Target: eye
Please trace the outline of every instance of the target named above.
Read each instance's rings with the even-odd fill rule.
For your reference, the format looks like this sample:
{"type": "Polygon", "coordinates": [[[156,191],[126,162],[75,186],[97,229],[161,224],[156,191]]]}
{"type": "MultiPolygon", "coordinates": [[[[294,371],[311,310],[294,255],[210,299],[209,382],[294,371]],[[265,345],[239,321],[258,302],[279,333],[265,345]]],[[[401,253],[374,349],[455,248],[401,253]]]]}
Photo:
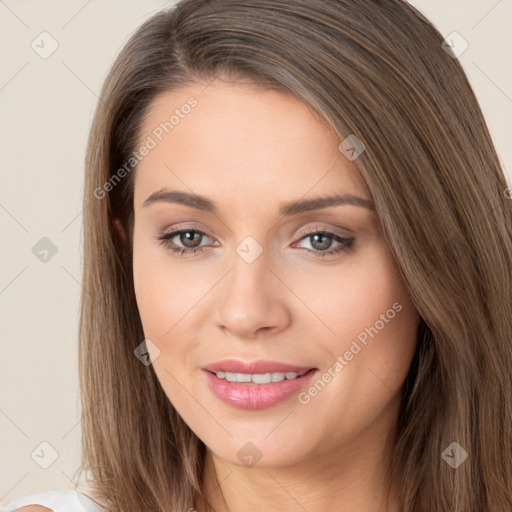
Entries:
{"type": "Polygon", "coordinates": [[[199,243],[203,237],[211,238],[207,234],[199,230],[190,228],[184,228],[179,230],[161,233],[157,238],[166,248],[172,251],[172,253],[191,254],[199,253],[204,251],[203,247],[199,246],[199,243]],[[171,241],[178,236],[178,242],[183,244],[184,248],[177,245],[171,241]]]}
{"type": "Polygon", "coordinates": [[[343,237],[327,230],[319,228],[314,228],[305,232],[300,232],[301,240],[309,240],[312,249],[306,248],[308,251],[313,252],[316,256],[323,257],[338,254],[351,248],[355,242],[355,238],[351,238],[343,237]],[[334,249],[330,249],[332,245],[333,240],[340,245],[334,249]]]}

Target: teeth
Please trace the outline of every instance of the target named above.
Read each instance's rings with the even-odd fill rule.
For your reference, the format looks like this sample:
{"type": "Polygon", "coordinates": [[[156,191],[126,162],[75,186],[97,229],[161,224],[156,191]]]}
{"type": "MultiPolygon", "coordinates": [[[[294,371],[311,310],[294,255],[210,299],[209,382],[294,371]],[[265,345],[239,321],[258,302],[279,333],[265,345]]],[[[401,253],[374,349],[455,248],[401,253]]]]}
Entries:
{"type": "Polygon", "coordinates": [[[274,382],[280,382],[284,380],[291,380],[304,375],[307,371],[307,370],[300,373],[292,372],[288,372],[282,373],[278,372],[261,374],[248,374],[220,371],[216,372],[216,376],[226,380],[229,382],[264,384],[274,382]]]}

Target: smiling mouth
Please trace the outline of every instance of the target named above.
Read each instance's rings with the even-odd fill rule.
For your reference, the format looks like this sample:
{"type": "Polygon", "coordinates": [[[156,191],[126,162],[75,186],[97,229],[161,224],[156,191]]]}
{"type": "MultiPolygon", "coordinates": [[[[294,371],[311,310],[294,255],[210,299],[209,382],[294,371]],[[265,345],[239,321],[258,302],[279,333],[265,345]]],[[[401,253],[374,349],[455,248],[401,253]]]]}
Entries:
{"type": "Polygon", "coordinates": [[[268,408],[289,399],[312,381],[319,370],[315,368],[297,368],[299,372],[288,371],[284,372],[250,373],[228,372],[221,370],[212,371],[203,369],[207,384],[213,394],[220,400],[237,409],[254,410],[259,410],[268,408]]]}

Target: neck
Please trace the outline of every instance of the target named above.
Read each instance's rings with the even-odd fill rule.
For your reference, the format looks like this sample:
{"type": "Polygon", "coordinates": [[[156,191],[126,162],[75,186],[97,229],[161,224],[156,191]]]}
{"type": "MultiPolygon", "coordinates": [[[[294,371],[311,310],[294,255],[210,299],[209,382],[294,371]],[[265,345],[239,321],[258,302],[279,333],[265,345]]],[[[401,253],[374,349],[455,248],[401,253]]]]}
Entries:
{"type": "Polygon", "coordinates": [[[365,432],[359,433],[357,439],[352,439],[336,451],[315,450],[315,456],[296,464],[284,467],[245,467],[217,457],[208,448],[205,462],[204,487],[206,498],[211,509],[199,498],[196,507],[197,512],[249,512],[256,511],[275,512],[285,510],[292,512],[317,512],[334,509],[338,512],[398,512],[397,502],[386,504],[387,485],[385,475],[391,452],[392,435],[379,436],[370,428],[365,432]]]}

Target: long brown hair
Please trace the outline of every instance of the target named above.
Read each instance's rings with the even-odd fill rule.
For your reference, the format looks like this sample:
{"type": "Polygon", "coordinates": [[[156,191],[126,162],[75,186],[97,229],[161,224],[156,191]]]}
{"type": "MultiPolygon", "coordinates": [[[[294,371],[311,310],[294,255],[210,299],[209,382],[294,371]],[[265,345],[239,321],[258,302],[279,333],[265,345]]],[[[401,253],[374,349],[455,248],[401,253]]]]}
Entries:
{"type": "Polygon", "coordinates": [[[507,182],[477,101],[459,61],[442,47],[443,37],[422,14],[402,0],[186,0],[153,16],[136,31],[117,57],[103,87],[90,134],[86,159],[84,198],[84,247],[79,356],[82,412],[82,461],[79,471],[88,471],[111,511],[184,511],[194,506],[196,497],[205,499],[202,482],[206,448],[173,408],[151,366],[143,365],[133,354],[144,338],[132,281],[133,180],[136,167],[131,160],[140,143],[142,119],[157,94],[216,78],[247,79],[259,85],[289,91],[311,106],[342,140],[354,133],[367,147],[355,162],[367,184],[387,242],[421,318],[416,353],[403,389],[403,399],[389,471],[389,488],[405,512],[509,512],[512,508],[512,201],[506,196],[507,182]],[[455,441],[469,454],[455,470],[442,455],[455,441]],[[123,238],[114,225],[117,218],[128,236],[123,238]]]}

